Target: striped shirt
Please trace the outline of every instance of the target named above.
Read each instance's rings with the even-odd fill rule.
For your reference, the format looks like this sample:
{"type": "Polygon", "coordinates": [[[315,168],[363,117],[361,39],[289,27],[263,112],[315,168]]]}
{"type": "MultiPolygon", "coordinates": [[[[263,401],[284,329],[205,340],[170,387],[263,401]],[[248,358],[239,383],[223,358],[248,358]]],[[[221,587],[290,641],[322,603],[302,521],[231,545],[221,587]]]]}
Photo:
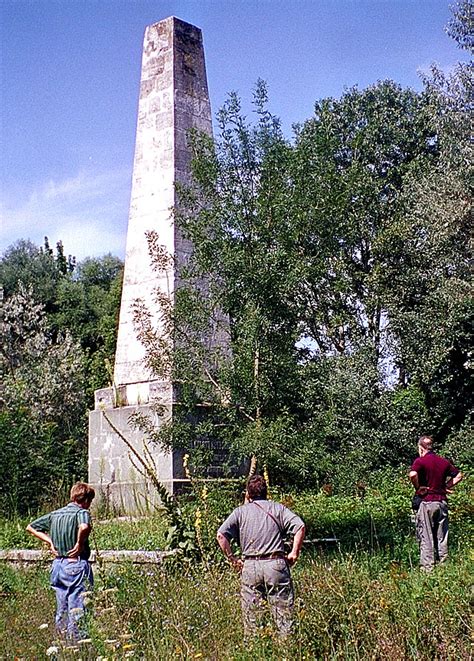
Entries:
{"type": "Polygon", "coordinates": [[[284,543],[286,535],[294,535],[304,524],[302,519],[282,504],[270,500],[258,499],[258,501],[248,503],[235,509],[217,531],[229,539],[233,539],[240,545],[243,555],[265,555],[284,551],[284,543]]]}
{"type": "MultiPolygon", "coordinates": [[[[68,552],[73,548],[77,541],[79,524],[84,524],[91,525],[91,517],[89,511],[79,506],[78,504],[72,502],[62,508],[49,513],[37,519],[30,524],[32,528],[40,532],[43,532],[49,535],[60,557],[66,557],[68,552]]],[[[90,547],[87,539],[80,557],[83,559],[88,559],[90,555],[90,547]]]]}

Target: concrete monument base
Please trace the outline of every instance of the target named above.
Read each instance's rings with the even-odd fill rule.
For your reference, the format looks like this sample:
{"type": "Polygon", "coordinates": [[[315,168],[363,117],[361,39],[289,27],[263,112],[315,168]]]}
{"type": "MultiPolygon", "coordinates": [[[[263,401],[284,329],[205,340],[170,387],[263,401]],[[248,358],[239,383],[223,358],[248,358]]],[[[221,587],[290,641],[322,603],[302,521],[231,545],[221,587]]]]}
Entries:
{"type": "Polygon", "coordinates": [[[183,452],[179,450],[169,451],[146,439],[143,431],[137,429],[131,422],[130,417],[137,413],[148,417],[156,428],[160,427],[164,420],[169,418],[171,407],[162,407],[159,416],[150,403],[110,408],[102,407],[90,412],[89,417],[89,481],[96,490],[95,506],[103,506],[116,513],[146,512],[154,509],[154,505],[159,505],[159,497],[150,479],[144,476],[144,468],[138,457],[142,458],[155,473],[157,477],[170,493],[175,493],[183,488],[186,481],[183,466],[183,452]]]}

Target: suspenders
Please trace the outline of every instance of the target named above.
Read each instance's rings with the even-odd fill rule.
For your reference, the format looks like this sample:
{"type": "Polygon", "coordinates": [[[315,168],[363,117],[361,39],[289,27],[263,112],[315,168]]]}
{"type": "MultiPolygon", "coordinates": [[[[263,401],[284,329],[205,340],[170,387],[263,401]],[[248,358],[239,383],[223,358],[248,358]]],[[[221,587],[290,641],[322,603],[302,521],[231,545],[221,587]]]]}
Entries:
{"type": "Polygon", "coordinates": [[[273,520],[275,524],[276,524],[281,535],[284,537],[284,532],[279,522],[274,515],[270,512],[266,510],[256,501],[252,501],[253,505],[254,504],[262,511],[273,520]]]}

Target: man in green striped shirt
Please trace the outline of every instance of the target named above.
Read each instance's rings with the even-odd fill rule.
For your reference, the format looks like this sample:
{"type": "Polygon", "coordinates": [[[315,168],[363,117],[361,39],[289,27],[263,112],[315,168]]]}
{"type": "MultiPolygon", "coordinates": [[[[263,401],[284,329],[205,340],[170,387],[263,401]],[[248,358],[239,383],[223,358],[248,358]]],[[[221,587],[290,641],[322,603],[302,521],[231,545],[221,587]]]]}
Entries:
{"type": "Polygon", "coordinates": [[[87,583],[93,584],[93,576],[89,561],[90,551],[88,538],[91,530],[91,517],[89,511],[95,492],[91,486],[79,481],[72,487],[70,495],[71,502],[64,507],[49,513],[37,519],[27,526],[27,531],[48,545],[54,557],[51,573],[51,585],[56,593],[57,608],[56,613],[56,628],[61,635],[66,635],[72,642],[84,637],[84,632],[79,629],[79,621],[84,613],[84,593],[87,583]]]}

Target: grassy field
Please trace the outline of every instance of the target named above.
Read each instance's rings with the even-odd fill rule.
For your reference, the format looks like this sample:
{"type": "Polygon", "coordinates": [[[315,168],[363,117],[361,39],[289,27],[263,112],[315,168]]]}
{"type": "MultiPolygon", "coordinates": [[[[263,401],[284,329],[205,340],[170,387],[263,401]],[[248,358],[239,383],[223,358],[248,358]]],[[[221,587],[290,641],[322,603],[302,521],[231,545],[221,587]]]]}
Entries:
{"type": "MultiPolygon", "coordinates": [[[[293,573],[297,598],[295,635],[283,647],[273,636],[269,625],[254,642],[244,642],[240,617],[238,576],[219,560],[214,539],[216,523],[222,516],[222,502],[214,509],[211,496],[206,502],[201,533],[209,551],[205,563],[160,567],[121,565],[105,571],[96,568],[96,589],[91,597],[89,626],[92,642],[76,651],[60,648],[56,657],[46,655],[53,642],[54,595],[48,584],[48,566],[20,569],[0,565],[0,659],[124,659],[202,659],[217,660],[296,659],[451,660],[471,659],[469,610],[472,605],[472,558],[468,545],[473,526],[468,495],[470,487],[468,479],[451,504],[450,561],[428,576],[418,571],[418,550],[414,537],[405,485],[392,485],[388,496],[369,489],[363,498],[328,496],[322,494],[278,495],[307,520],[309,537],[337,536],[339,543],[332,551],[309,544],[293,573]]],[[[99,548],[162,548],[167,527],[159,517],[144,520],[112,522],[95,526],[95,537],[99,548]]],[[[0,520],[0,548],[37,547],[36,541],[24,533],[25,520],[0,520]]]]}
{"type": "MultiPolygon", "coordinates": [[[[469,621],[471,578],[468,558],[459,551],[450,563],[427,576],[414,568],[394,562],[379,554],[339,554],[306,556],[294,570],[297,599],[294,639],[282,647],[273,637],[269,626],[254,643],[244,643],[239,609],[238,578],[229,568],[217,565],[205,570],[200,566],[180,574],[161,568],[142,568],[123,566],[105,574],[96,571],[96,589],[91,611],[90,631],[93,642],[77,651],[60,649],[59,658],[104,659],[138,658],[143,659],[367,659],[470,660],[469,621]]],[[[0,570],[1,602],[0,634],[2,659],[43,659],[54,640],[52,628],[54,597],[48,585],[47,568],[17,571],[3,566],[0,570]]]]}

